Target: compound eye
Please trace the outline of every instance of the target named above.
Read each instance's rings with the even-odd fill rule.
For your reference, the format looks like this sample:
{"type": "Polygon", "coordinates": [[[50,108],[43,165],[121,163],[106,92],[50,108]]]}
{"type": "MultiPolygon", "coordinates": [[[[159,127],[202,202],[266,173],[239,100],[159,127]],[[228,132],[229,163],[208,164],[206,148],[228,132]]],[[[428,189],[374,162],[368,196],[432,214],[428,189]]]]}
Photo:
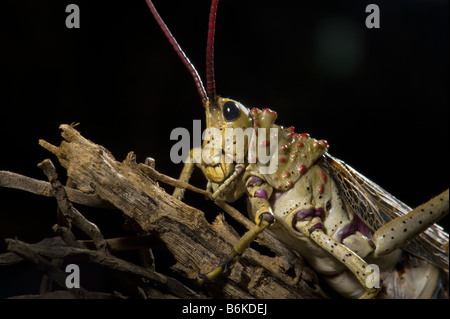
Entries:
{"type": "Polygon", "coordinates": [[[228,121],[231,121],[235,119],[239,116],[240,112],[240,108],[233,102],[232,101],[228,101],[224,104],[223,109],[223,114],[224,118],[228,121]]]}

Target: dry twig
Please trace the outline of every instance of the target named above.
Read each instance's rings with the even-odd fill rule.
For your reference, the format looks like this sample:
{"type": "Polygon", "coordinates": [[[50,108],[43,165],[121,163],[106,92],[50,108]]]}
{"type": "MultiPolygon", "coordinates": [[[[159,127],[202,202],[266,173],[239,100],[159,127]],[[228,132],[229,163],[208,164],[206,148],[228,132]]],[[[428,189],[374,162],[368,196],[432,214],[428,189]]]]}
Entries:
{"type": "MultiPolygon", "coordinates": [[[[198,192],[210,198],[209,193],[188,184],[161,174],[150,166],[135,163],[135,156],[131,152],[123,162],[119,162],[104,148],[82,137],[71,125],[61,125],[63,139],[59,148],[40,139],[40,145],[55,154],[78,190],[65,187],[57,180],[53,165],[47,160],[40,164],[50,181],[51,187],[43,182],[21,178],[27,185],[18,185],[11,181],[9,172],[0,175],[0,185],[23,189],[48,196],[55,196],[62,212],[75,225],[91,237],[94,241],[78,241],[69,229],[57,225],[53,228],[64,239],[58,245],[44,246],[40,244],[26,246],[36,254],[51,259],[58,259],[76,255],[87,256],[90,261],[131,276],[140,276],[156,283],[161,290],[179,297],[192,298],[199,296],[192,290],[197,290],[200,295],[206,294],[211,297],[242,298],[316,298],[323,295],[316,284],[316,275],[272,236],[266,234],[260,242],[274,252],[277,256],[271,257],[249,248],[229,274],[222,276],[215,282],[199,291],[192,280],[190,289],[171,277],[153,271],[152,254],[147,250],[155,244],[147,245],[152,238],[163,244],[166,251],[173,256],[175,263],[170,266],[169,273],[188,281],[194,279],[199,272],[204,273],[210,270],[223,260],[240,236],[219,216],[213,224],[208,223],[202,212],[172,197],[159,187],[156,181],[198,192]],[[72,206],[71,201],[86,203],[95,198],[95,206],[109,204],[118,209],[139,226],[138,235],[148,234],[144,237],[104,239],[98,227],[88,221],[72,206]],[[149,268],[141,267],[106,253],[106,246],[112,251],[123,248],[128,245],[148,252],[149,268]],[[88,249],[93,242],[98,250],[88,249]]],[[[252,223],[232,207],[224,202],[216,201],[219,206],[248,229],[252,223]]],[[[142,296],[164,296],[160,293],[149,292],[148,287],[137,286],[142,296]]],[[[13,262],[11,255],[3,254],[0,258],[0,265],[13,262]]],[[[10,246],[15,244],[9,239],[10,246]]]]}

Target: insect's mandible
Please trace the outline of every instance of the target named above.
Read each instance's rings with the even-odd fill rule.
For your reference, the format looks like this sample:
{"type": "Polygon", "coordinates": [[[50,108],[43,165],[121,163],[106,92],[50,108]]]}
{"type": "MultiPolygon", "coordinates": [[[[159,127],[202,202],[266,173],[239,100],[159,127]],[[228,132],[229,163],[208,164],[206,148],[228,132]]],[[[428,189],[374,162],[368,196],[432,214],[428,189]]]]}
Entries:
{"type": "MultiPolygon", "coordinates": [[[[285,127],[275,124],[277,113],[269,109],[249,109],[233,99],[216,96],[214,72],[214,41],[216,16],[219,0],[212,0],[209,19],[206,55],[206,88],[197,72],[161,18],[150,0],[146,1],[153,15],[172,46],[192,76],[206,112],[206,125],[211,131],[207,131],[201,147],[192,149],[179,180],[188,181],[196,162],[207,178],[208,186],[214,197],[229,201],[233,201],[244,195],[248,198],[249,214],[256,225],[241,238],[223,263],[206,274],[200,274],[196,281],[201,284],[212,280],[232,266],[256,237],[266,229],[271,232],[290,249],[301,255],[314,270],[323,277],[325,282],[338,293],[347,298],[429,298],[448,297],[448,247],[448,235],[436,222],[449,212],[449,194],[447,190],[421,206],[412,209],[343,162],[328,154],[328,143],[324,140],[317,140],[304,133],[296,133],[293,127],[285,127]]],[[[175,189],[174,196],[183,199],[183,189],[175,189]]]]}

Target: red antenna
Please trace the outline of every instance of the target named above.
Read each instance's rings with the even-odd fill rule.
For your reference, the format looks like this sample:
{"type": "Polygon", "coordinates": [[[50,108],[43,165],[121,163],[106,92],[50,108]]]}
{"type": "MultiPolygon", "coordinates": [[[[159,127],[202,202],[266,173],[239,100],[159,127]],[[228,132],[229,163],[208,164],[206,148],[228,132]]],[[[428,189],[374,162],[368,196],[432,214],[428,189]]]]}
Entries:
{"type": "Polygon", "coordinates": [[[189,71],[193,78],[198,91],[203,103],[205,103],[207,99],[210,99],[206,96],[206,92],[200,77],[197,71],[193,65],[187,57],[166,25],[162,19],[151,1],[152,0],[145,0],[152,13],[155,19],[177,54],[189,71]]]}
{"type": "Polygon", "coordinates": [[[193,78],[198,91],[203,103],[204,103],[208,100],[215,104],[216,89],[215,91],[214,66],[214,45],[215,25],[217,9],[219,0],[212,0],[209,19],[208,30],[206,56],[206,69],[207,89],[206,91],[196,69],[187,57],[162,19],[156,9],[151,0],[145,0],[155,19],[177,54],[189,71],[193,78]]]}
{"type": "Polygon", "coordinates": [[[208,100],[215,102],[216,90],[215,86],[214,67],[214,44],[215,28],[217,9],[218,4],[219,0],[212,0],[210,11],[209,19],[207,40],[206,57],[206,74],[207,92],[208,100]]]}

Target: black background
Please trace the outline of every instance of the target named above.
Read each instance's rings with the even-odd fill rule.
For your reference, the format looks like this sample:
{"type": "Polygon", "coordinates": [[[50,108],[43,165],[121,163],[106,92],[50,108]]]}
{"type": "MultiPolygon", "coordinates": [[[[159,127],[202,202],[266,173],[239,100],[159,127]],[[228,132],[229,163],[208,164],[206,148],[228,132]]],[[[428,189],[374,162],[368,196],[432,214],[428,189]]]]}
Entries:
{"type": "MultiPolygon", "coordinates": [[[[278,124],[295,127],[297,132],[307,132],[317,139],[326,139],[330,145],[330,153],[346,162],[410,206],[417,206],[448,187],[449,127],[448,1],[286,1],[224,0],[219,4],[216,33],[215,60],[217,92],[221,96],[234,98],[248,107],[271,108],[278,112],[278,124]],[[372,2],[380,6],[381,29],[369,29],[365,27],[366,5],[372,2]]],[[[123,160],[129,151],[134,151],[139,162],[150,156],[155,157],[157,170],[175,177],[182,168],[170,161],[169,151],[175,142],[169,139],[170,132],[178,126],[192,130],[192,119],[204,119],[202,105],[191,77],[172,49],[152,17],[144,1],[2,1],[0,5],[0,168],[40,179],[46,179],[36,164],[48,157],[57,160],[37,144],[40,138],[59,146],[61,139],[58,127],[63,123],[81,122],[77,128],[85,137],[109,149],[118,160],[123,160]],[[70,3],[78,3],[81,13],[81,29],[69,29],[65,27],[66,7],[70,3]]],[[[33,242],[52,235],[51,227],[55,222],[56,201],[14,190],[0,188],[0,238],[14,237],[33,242]]],[[[154,4],[189,58],[204,79],[206,36],[210,1],[154,1],[154,4]]],[[[190,204],[201,207],[203,199],[190,195],[190,204]]],[[[202,187],[205,181],[197,173],[193,182],[202,187]]],[[[6,249],[1,241],[0,253],[6,249]]]]}

